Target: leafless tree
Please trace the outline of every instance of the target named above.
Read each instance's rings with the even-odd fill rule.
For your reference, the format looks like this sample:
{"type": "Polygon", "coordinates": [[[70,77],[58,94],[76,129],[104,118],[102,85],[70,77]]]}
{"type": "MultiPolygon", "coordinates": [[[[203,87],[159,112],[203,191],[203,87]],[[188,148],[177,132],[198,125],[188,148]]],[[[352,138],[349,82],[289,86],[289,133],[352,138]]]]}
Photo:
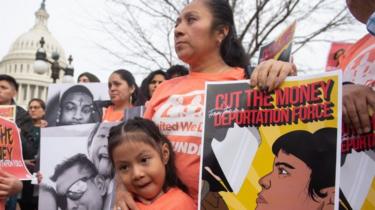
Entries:
{"type": "MultiPolygon", "coordinates": [[[[176,18],[183,7],[191,1],[188,0],[108,0],[109,9],[106,17],[99,21],[102,28],[116,46],[115,48],[111,45],[100,43],[96,43],[99,47],[116,57],[125,64],[132,65],[145,70],[153,70],[157,68],[165,68],[178,62],[173,47],[173,32],[176,18]]],[[[276,37],[283,30],[294,21],[297,20],[297,31],[294,42],[294,53],[310,42],[315,41],[323,41],[318,37],[325,33],[336,30],[340,30],[351,23],[352,19],[346,9],[344,1],[340,3],[336,0],[228,0],[234,13],[238,37],[242,42],[247,52],[254,62],[257,58],[257,53],[260,47],[276,37]]]]}

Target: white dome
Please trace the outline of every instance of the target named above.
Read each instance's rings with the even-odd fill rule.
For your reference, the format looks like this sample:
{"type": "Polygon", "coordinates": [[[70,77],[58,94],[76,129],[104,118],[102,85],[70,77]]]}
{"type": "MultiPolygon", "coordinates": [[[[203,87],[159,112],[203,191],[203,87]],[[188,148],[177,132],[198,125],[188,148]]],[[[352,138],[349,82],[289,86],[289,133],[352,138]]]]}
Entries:
{"type": "Polygon", "coordinates": [[[36,51],[40,46],[39,41],[43,36],[46,43],[44,47],[47,53],[47,56],[50,60],[52,52],[57,52],[60,56],[59,62],[66,63],[66,58],[64,50],[61,46],[48,30],[47,25],[47,21],[49,16],[44,7],[42,6],[35,14],[36,18],[36,22],[33,28],[28,31],[17,38],[13,44],[12,44],[8,53],[3,60],[5,60],[15,54],[23,54],[28,57],[31,54],[34,60],[36,51]]]}
{"type": "Polygon", "coordinates": [[[10,48],[10,49],[6,57],[11,56],[14,54],[26,54],[33,55],[34,60],[35,58],[35,54],[37,50],[40,46],[39,42],[42,36],[44,39],[46,43],[44,47],[50,60],[52,52],[57,52],[60,56],[60,57],[59,61],[62,62],[66,60],[65,52],[61,46],[49,31],[43,30],[35,30],[34,28],[29,31],[23,34],[17,38],[10,48]]]}
{"type": "MultiPolygon", "coordinates": [[[[50,78],[51,70],[41,75],[34,72],[33,68],[35,61],[37,49],[41,46],[39,42],[42,36],[45,41],[44,48],[46,51],[48,60],[52,61],[51,56],[53,52],[57,52],[60,56],[59,60],[59,64],[64,67],[67,66],[65,52],[61,46],[48,30],[47,25],[47,21],[50,15],[46,12],[44,1],[43,1],[39,10],[35,14],[36,19],[35,24],[29,31],[19,36],[10,47],[8,54],[4,56],[0,63],[0,74],[8,74],[14,77],[21,86],[16,99],[17,104],[25,107],[31,98],[41,98],[42,100],[46,100],[48,85],[52,83],[52,79],[50,78]]],[[[60,73],[60,81],[63,77],[63,70],[60,73]]]]}

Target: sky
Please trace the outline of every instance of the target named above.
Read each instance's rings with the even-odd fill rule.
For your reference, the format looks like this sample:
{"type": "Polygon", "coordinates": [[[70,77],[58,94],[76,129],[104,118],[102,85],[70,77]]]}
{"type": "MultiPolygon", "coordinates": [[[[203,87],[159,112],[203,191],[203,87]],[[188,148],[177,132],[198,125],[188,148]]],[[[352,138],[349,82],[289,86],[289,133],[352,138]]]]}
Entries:
{"type": "MultiPolygon", "coordinates": [[[[50,31],[64,49],[67,57],[71,54],[74,59],[73,63],[75,70],[75,79],[82,72],[89,71],[97,75],[102,81],[106,81],[112,71],[117,69],[126,67],[105,52],[99,49],[95,44],[97,42],[105,42],[107,38],[96,26],[95,20],[105,15],[104,11],[106,7],[106,0],[46,0],[46,9],[50,16],[48,22],[48,27],[50,31]]],[[[10,47],[17,37],[31,29],[35,22],[35,18],[34,13],[40,8],[41,0],[2,0],[0,4],[0,58],[3,58],[8,52],[10,47]]],[[[305,47],[294,55],[294,59],[297,66],[306,69],[310,69],[315,72],[323,70],[326,62],[326,58],[329,48],[329,43],[318,42],[305,47]]],[[[340,41],[354,41],[358,39],[366,33],[365,26],[356,22],[346,30],[329,35],[340,41]]],[[[147,73],[133,70],[136,79],[139,85],[147,73]]],[[[298,34],[299,27],[297,26],[296,33],[298,34]]],[[[303,30],[302,26],[299,30],[303,30]]],[[[338,0],[344,2],[344,0],[338,0]]]]}

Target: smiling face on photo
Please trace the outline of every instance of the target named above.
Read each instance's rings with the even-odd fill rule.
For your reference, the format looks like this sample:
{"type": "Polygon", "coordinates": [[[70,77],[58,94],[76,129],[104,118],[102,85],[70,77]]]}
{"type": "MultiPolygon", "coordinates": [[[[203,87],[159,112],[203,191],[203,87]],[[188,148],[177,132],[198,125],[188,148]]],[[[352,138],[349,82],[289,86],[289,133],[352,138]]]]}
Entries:
{"type": "Polygon", "coordinates": [[[66,169],[63,173],[59,175],[56,181],[56,191],[58,196],[62,199],[66,201],[66,210],[101,210],[103,206],[103,199],[102,197],[105,190],[101,189],[101,185],[96,182],[95,176],[91,170],[80,165],[81,164],[76,164],[66,169]]]}
{"type": "Polygon", "coordinates": [[[98,173],[104,177],[110,177],[112,173],[112,165],[109,159],[107,145],[108,147],[108,139],[107,139],[110,127],[110,125],[106,124],[101,124],[94,135],[93,136],[91,141],[91,145],[89,149],[89,153],[91,161],[93,162],[98,171],[98,173]]]}

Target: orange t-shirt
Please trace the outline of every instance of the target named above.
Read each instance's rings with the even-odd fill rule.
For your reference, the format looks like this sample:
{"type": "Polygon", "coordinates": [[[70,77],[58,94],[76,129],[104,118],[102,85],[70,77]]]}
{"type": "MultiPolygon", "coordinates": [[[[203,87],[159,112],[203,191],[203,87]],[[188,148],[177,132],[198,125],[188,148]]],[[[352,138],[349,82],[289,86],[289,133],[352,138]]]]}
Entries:
{"type": "Polygon", "coordinates": [[[352,82],[352,83],[365,85],[374,88],[375,86],[375,37],[369,34],[367,34],[348,49],[346,51],[344,55],[340,57],[340,67],[344,70],[343,75],[343,81],[352,82]]]}
{"type": "Polygon", "coordinates": [[[196,205],[190,196],[189,196],[181,190],[178,188],[172,188],[168,190],[168,192],[164,194],[150,205],[146,205],[142,203],[137,202],[137,207],[141,210],[195,210],[197,209],[196,205]]]}
{"type": "Polygon", "coordinates": [[[104,121],[111,122],[122,121],[124,117],[124,111],[114,111],[114,109],[113,105],[108,106],[110,107],[105,108],[104,107],[103,114],[102,120],[104,121]]]}
{"type": "Polygon", "coordinates": [[[219,73],[206,73],[192,72],[188,75],[163,82],[155,91],[147,107],[144,117],[153,120],[159,127],[162,133],[165,134],[172,143],[176,156],[176,167],[178,176],[189,189],[189,193],[197,204],[198,190],[201,144],[203,125],[204,101],[205,96],[204,93],[206,81],[213,81],[240,80],[245,78],[244,70],[239,68],[234,68],[228,71],[219,73]]]}

